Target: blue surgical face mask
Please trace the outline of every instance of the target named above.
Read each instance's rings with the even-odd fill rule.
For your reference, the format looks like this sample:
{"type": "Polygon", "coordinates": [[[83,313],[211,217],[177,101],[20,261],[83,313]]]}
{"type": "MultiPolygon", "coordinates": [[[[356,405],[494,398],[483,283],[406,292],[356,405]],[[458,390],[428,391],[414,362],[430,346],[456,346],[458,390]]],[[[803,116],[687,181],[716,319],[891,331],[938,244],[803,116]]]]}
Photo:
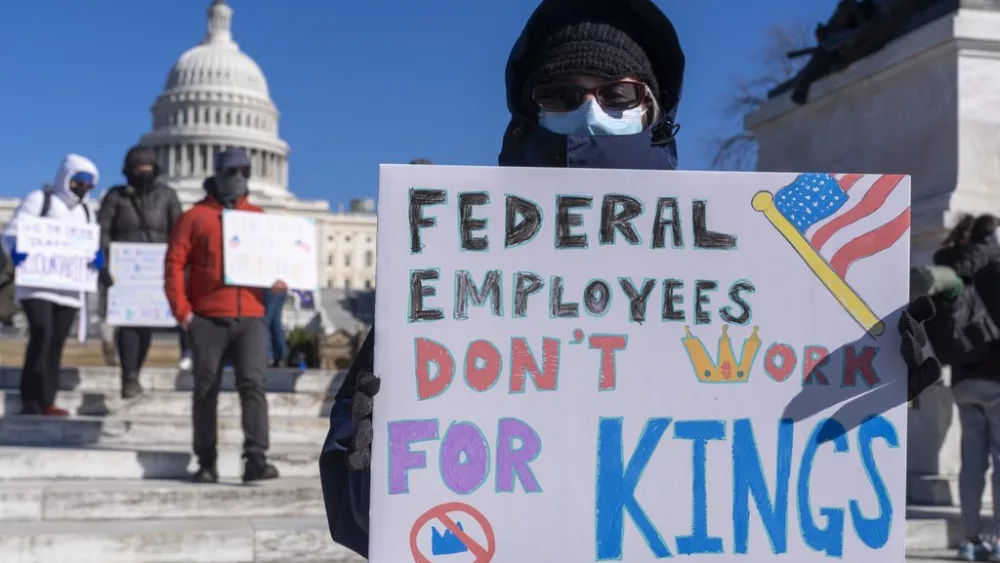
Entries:
{"type": "Polygon", "coordinates": [[[613,110],[607,111],[598,104],[596,100],[590,99],[574,111],[557,113],[541,111],[539,118],[539,125],[554,133],[570,136],[618,136],[639,134],[643,131],[643,107],[641,106],[628,110],[618,111],[613,110]]]}

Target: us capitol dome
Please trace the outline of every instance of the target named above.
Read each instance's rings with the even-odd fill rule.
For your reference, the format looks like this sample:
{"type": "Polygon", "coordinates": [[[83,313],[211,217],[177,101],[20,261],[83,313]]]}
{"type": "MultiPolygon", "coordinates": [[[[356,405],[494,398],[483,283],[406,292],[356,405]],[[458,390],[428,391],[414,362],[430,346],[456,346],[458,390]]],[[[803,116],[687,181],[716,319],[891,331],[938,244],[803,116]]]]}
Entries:
{"type": "Polygon", "coordinates": [[[289,189],[289,145],[279,137],[280,114],[270,95],[266,77],[256,62],[239,48],[232,33],[233,9],[223,0],[213,0],[207,11],[207,28],[202,42],[181,54],[169,72],[163,89],[152,107],[152,130],[141,137],[140,144],[153,148],[157,153],[165,181],[176,190],[185,208],[204,197],[203,183],[214,171],[213,157],[228,147],[246,148],[252,163],[252,174],[249,184],[252,202],[271,212],[313,217],[317,220],[320,286],[362,290],[374,286],[375,227],[374,203],[370,200],[354,199],[347,210],[331,213],[328,201],[299,200],[289,189]]]}
{"type": "Polygon", "coordinates": [[[297,201],[288,189],[288,159],[290,151],[288,144],[279,137],[279,111],[270,96],[266,78],[257,63],[242,51],[234,40],[231,27],[234,10],[223,0],[214,0],[208,10],[207,30],[202,42],[182,54],[169,72],[164,88],[152,107],[152,130],[141,138],[140,143],[156,150],[167,182],[177,190],[187,205],[203,197],[202,184],[214,171],[213,156],[228,147],[238,146],[246,149],[251,158],[253,173],[249,187],[256,202],[267,207],[289,207],[300,210],[328,211],[328,203],[297,201]]]}

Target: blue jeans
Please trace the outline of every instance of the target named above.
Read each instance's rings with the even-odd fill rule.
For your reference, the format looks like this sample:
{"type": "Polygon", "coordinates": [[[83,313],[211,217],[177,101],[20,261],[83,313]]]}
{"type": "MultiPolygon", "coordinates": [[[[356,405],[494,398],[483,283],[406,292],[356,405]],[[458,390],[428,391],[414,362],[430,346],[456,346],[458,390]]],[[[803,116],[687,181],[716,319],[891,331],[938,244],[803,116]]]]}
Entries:
{"type": "Polygon", "coordinates": [[[280,314],[266,317],[269,338],[270,342],[268,355],[270,361],[283,361],[286,354],[286,347],[284,334],[280,314]]]}

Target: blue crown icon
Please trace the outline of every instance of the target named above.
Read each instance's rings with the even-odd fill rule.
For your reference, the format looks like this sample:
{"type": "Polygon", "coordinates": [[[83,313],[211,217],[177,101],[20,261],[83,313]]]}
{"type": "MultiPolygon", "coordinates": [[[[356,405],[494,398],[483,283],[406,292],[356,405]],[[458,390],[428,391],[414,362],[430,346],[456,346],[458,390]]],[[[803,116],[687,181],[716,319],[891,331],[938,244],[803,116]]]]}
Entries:
{"type": "MultiPolygon", "coordinates": [[[[457,537],[447,528],[442,535],[436,528],[432,526],[432,543],[431,550],[433,555],[449,555],[467,552],[468,548],[464,545],[462,541],[457,537]]],[[[457,521],[457,526],[460,530],[465,531],[461,523],[457,521]]]]}

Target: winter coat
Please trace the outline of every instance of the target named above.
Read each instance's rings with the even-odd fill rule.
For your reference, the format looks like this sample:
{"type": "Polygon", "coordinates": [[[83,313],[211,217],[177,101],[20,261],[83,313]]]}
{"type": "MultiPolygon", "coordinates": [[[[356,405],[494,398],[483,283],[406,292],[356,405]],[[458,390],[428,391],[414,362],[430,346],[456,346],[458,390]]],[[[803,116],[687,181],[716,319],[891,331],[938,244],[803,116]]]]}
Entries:
{"type": "Polygon", "coordinates": [[[952,385],[967,377],[1000,381],[1000,303],[1000,245],[991,237],[984,242],[950,247],[939,250],[934,257],[935,263],[952,269],[964,283],[960,293],[942,293],[934,296],[937,314],[925,326],[930,341],[941,362],[952,366],[952,385]]]}
{"type": "MultiPolygon", "coordinates": [[[[82,200],[69,190],[70,178],[81,171],[92,174],[96,183],[99,177],[97,168],[92,161],[80,155],[69,154],[64,159],[52,183],[44,188],[31,192],[22,200],[4,229],[3,234],[4,251],[9,255],[12,248],[16,247],[17,227],[20,219],[25,216],[41,216],[45,203],[47,190],[51,192],[46,217],[55,220],[77,223],[96,224],[96,217],[87,197],[82,200]]],[[[85,295],[79,291],[59,290],[22,286],[17,286],[15,290],[15,300],[20,301],[27,299],[40,299],[68,307],[81,308],[85,303],[85,295]]],[[[81,316],[85,318],[85,311],[81,316]]]]}
{"type": "MultiPolygon", "coordinates": [[[[181,216],[171,235],[165,261],[165,293],[173,314],[180,324],[192,312],[200,316],[215,318],[264,317],[263,289],[225,285],[223,266],[224,244],[222,226],[223,205],[212,196],[207,196],[181,216]],[[185,282],[185,270],[189,276],[185,282]]],[[[234,210],[262,213],[262,209],[249,203],[245,195],[234,206],[234,210]]]]}
{"type": "MultiPolygon", "coordinates": [[[[534,12],[512,50],[506,69],[507,101],[512,118],[504,136],[499,166],[672,170],[677,166],[674,118],[680,98],[683,79],[684,56],[672,23],[651,0],[544,0],[534,12]],[[663,117],[652,128],[637,135],[590,137],[565,136],[552,133],[536,125],[530,109],[521,107],[521,95],[533,49],[554,25],[564,22],[563,16],[590,2],[611,8],[614,17],[630,20],[630,32],[648,54],[661,91],[659,102],[663,117]]],[[[348,410],[358,372],[373,371],[375,331],[373,326],[339,391],[331,415],[331,427],[320,457],[321,477],[330,532],[334,540],[365,557],[368,552],[368,519],[370,471],[349,471],[346,462],[346,447],[354,430],[348,410]]]]}
{"type": "Polygon", "coordinates": [[[182,208],[176,192],[166,184],[156,183],[151,189],[141,192],[131,186],[125,185],[114,186],[103,197],[98,215],[98,220],[101,226],[101,245],[107,255],[111,242],[142,243],[165,243],[169,241],[170,233],[182,214],[182,208]]]}

